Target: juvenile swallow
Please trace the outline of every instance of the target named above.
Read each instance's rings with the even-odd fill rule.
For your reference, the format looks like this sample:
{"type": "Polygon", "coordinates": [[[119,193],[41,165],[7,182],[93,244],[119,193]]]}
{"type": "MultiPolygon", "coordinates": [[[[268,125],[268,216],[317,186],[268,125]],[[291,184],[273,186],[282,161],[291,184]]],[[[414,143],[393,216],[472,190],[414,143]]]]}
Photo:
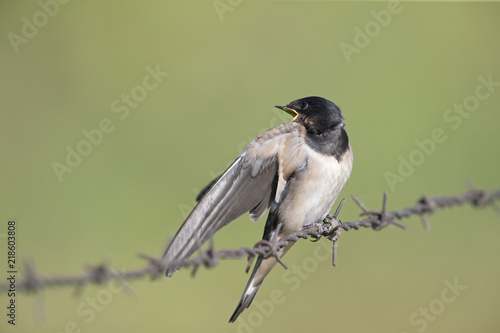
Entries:
{"type": "MultiPolygon", "coordinates": [[[[263,235],[264,241],[279,238],[301,230],[309,224],[322,222],[331,209],[351,174],[353,163],[353,154],[344,125],[340,108],[332,102],[320,97],[307,97],[293,101],[285,106],[275,106],[295,117],[291,122],[279,125],[259,135],[247,146],[225,172],[206,187],[197,198],[198,203],[177,232],[164,254],[163,261],[165,263],[188,258],[221,228],[248,211],[253,222],[259,220],[269,208],[269,212],[263,235]]],[[[229,322],[233,322],[251,303],[264,279],[278,261],[274,256],[266,259],[258,258],[243,294],[229,322]]],[[[290,241],[287,246],[280,249],[278,254],[280,258],[294,245],[290,241]]],[[[172,275],[179,267],[169,267],[166,272],[168,278],[172,275]]]]}

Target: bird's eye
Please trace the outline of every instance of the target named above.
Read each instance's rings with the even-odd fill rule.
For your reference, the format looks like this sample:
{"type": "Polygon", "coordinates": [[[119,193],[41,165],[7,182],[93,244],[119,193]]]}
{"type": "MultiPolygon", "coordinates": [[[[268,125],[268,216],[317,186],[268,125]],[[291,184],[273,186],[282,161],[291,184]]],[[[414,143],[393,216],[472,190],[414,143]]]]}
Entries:
{"type": "Polygon", "coordinates": [[[306,109],[308,107],[308,103],[304,102],[301,102],[300,105],[301,110],[302,109],[306,109]]]}

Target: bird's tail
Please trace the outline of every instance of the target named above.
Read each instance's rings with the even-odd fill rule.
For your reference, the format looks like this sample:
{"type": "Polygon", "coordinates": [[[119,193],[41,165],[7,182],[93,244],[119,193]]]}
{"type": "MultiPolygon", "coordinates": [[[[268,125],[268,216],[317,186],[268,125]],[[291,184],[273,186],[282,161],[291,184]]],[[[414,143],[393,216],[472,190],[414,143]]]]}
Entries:
{"type": "MultiPolygon", "coordinates": [[[[270,257],[266,259],[259,257],[255,265],[249,280],[246,286],[242,296],[236,308],[229,321],[230,323],[234,322],[237,318],[244,310],[250,306],[253,300],[261,285],[263,280],[271,270],[277,263],[277,259],[274,257],[270,257]]],[[[289,241],[288,245],[282,248],[278,252],[280,259],[287,252],[294,243],[289,241]]]]}
{"type": "Polygon", "coordinates": [[[257,273],[263,260],[260,256],[255,265],[252,273],[241,298],[236,308],[229,321],[230,323],[234,322],[237,318],[244,310],[250,306],[254,298],[260,287],[261,283],[255,284],[255,276],[257,273]]]}

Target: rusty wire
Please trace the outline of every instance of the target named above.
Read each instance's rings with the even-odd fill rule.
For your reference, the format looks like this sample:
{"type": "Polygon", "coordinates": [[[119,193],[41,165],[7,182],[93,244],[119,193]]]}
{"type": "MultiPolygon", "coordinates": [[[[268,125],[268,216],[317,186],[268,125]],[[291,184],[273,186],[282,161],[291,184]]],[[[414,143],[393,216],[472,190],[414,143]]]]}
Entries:
{"type": "MultiPolygon", "coordinates": [[[[337,243],[342,230],[348,231],[352,229],[369,228],[379,231],[392,224],[400,228],[407,229],[404,225],[396,221],[416,215],[420,217],[425,229],[429,229],[426,217],[433,214],[436,210],[445,208],[458,206],[468,203],[475,207],[480,208],[491,206],[498,212],[500,212],[494,200],[500,199],[500,189],[490,192],[471,188],[459,196],[444,196],[428,197],[424,195],[418,200],[414,206],[396,211],[387,211],[387,194],[384,192],[382,210],[369,210],[360,200],[353,196],[352,198],[362,210],[361,216],[367,216],[363,219],[347,222],[341,222],[337,217],[345,200],[340,203],[335,214],[327,216],[323,222],[307,226],[302,230],[281,238],[268,241],[261,240],[252,247],[245,247],[215,251],[212,240],[208,249],[201,250],[198,255],[189,259],[165,263],[160,258],[156,258],[143,254],[138,255],[148,262],[143,268],[119,272],[114,269],[108,264],[101,264],[87,267],[84,273],[76,275],[46,277],[38,274],[32,264],[26,264],[23,278],[16,281],[16,291],[36,292],[48,288],[68,286],[81,287],[88,284],[103,284],[112,280],[116,280],[120,282],[134,280],[148,276],[155,279],[163,275],[167,267],[175,267],[192,268],[192,276],[201,266],[209,268],[216,266],[221,259],[248,257],[248,270],[254,258],[260,256],[267,258],[273,256],[278,258],[279,263],[287,268],[286,264],[277,256],[278,250],[291,242],[295,242],[301,239],[307,239],[311,236],[316,241],[323,237],[333,242],[333,249],[332,262],[335,266],[337,243]]],[[[0,285],[0,290],[8,290],[10,285],[4,283],[0,285]]]]}

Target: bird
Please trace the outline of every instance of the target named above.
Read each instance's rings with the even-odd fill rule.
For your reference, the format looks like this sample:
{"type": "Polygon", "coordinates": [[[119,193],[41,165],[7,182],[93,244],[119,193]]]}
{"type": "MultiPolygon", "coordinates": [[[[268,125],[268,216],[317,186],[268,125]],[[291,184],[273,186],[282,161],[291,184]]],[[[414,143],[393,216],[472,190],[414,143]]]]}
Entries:
{"type": "MultiPolygon", "coordinates": [[[[311,96],[291,101],[286,106],[275,106],[293,116],[293,121],[281,124],[262,133],[249,143],[227,170],[205,187],[197,197],[197,204],[176,233],[164,253],[162,261],[167,268],[165,273],[168,278],[180,268],[167,264],[181,261],[188,258],[215,234],[221,228],[248,212],[252,221],[257,221],[269,210],[262,240],[277,239],[301,230],[308,225],[322,222],[331,209],[350,177],[353,165],[353,153],[345,127],[341,110],[336,104],[322,97],[311,96]]],[[[258,257],[250,277],[239,302],[229,321],[234,322],[243,311],[250,306],[264,279],[279,260],[275,257],[266,258],[258,257]]],[[[294,243],[290,242],[286,246],[277,251],[280,258],[289,250],[294,243]]]]}

